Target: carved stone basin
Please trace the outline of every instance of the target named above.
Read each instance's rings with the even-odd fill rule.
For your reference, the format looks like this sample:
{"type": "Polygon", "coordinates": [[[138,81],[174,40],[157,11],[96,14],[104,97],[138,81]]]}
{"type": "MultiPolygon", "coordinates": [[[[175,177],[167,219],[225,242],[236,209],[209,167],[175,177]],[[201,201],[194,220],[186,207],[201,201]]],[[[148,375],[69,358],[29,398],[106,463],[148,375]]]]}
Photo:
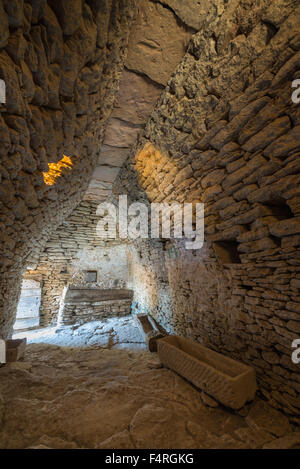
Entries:
{"type": "Polygon", "coordinates": [[[236,409],[240,409],[245,403],[254,399],[257,387],[256,382],[255,372],[253,368],[207,348],[186,338],[177,336],[168,336],[157,341],[158,351],[159,357],[162,364],[173,370],[226,406],[236,409]]]}

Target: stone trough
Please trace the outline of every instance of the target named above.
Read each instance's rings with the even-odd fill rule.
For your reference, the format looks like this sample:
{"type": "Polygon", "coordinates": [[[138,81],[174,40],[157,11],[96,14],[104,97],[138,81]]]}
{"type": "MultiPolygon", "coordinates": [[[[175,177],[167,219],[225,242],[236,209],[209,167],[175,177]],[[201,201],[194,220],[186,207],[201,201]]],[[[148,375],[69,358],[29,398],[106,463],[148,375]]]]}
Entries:
{"type": "Polygon", "coordinates": [[[137,314],[136,317],[136,322],[142,334],[147,345],[148,350],[151,352],[157,352],[157,340],[165,336],[159,330],[155,322],[149,315],[143,314],[137,314]]]}
{"type": "Polygon", "coordinates": [[[179,374],[217,400],[226,406],[235,409],[239,409],[244,406],[247,402],[253,400],[257,389],[255,372],[253,368],[214,351],[183,337],[175,336],[168,336],[157,341],[158,353],[161,363],[179,374]]]}

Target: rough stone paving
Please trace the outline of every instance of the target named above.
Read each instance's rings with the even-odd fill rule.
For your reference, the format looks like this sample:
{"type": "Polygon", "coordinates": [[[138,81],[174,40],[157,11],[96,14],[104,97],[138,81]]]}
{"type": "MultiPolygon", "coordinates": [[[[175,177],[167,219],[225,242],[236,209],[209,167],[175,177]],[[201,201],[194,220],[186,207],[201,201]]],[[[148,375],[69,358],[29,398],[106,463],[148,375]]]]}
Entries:
{"type": "Polygon", "coordinates": [[[117,349],[128,348],[132,350],[137,349],[146,350],[146,345],[132,316],[128,315],[120,318],[116,316],[86,323],[82,323],[78,322],[72,325],[61,325],[53,327],[45,327],[25,332],[18,332],[13,335],[13,339],[17,339],[26,336],[28,343],[41,343],[66,347],[95,346],[111,349],[117,349]]]}
{"type": "Polygon", "coordinates": [[[175,373],[161,366],[156,354],[134,350],[139,347],[145,347],[138,329],[130,317],[115,321],[97,322],[77,327],[65,326],[54,333],[48,328],[30,334],[25,359],[0,368],[0,448],[70,449],[83,448],[133,449],[152,448],[188,449],[197,448],[209,449],[284,448],[300,448],[300,433],[295,426],[290,424],[288,418],[258,398],[240,412],[229,412],[204,393],[201,400],[199,391],[175,373]],[[131,342],[124,342],[125,335],[131,342]]]}
{"type": "MultiPolygon", "coordinates": [[[[56,326],[63,292],[69,284],[91,288],[126,288],[134,291],[132,313],[151,314],[168,333],[182,335],[255,368],[259,390],[256,400],[237,415],[216,406],[210,396],[201,394],[172,372],[158,367],[156,357],[145,352],[100,349],[115,346],[109,334],[99,343],[102,329],[86,325],[69,326],[56,334],[57,345],[29,345],[25,360],[0,369],[0,399],[1,447],[192,447],[290,447],[299,445],[299,433],[290,434],[300,422],[300,365],[291,362],[292,342],[300,337],[300,179],[299,172],[300,104],[292,103],[293,81],[300,78],[300,1],[296,0],[69,0],[0,0],[0,78],[6,82],[6,104],[0,104],[0,336],[6,338],[12,333],[23,278],[37,281],[41,289],[40,326],[56,326]],[[117,200],[118,195],[127,194],[130,202],[205,202],[205,241],[202,250],[188,251],[181,240],[102,240],[96,234],[98,203],[117,200]],[[42,174],[58,166],[65,155],[71,162],[54,171],[53,185],[46,185],[42,174]],[[79,345],[93,348],[64,349],[58,345],[75,345],[78,330],[79,345]],[[96,283],[86,281],[85,271],[97,271],[96,283]],[[77,421],[73,420],[74,409],[80,413],[77,421]]],[[[129,334],[128,319],[121,317],[120,323],[129,334]]],[[[93,318],[86,309],[81,310],[87,322],[93,318]]]]}

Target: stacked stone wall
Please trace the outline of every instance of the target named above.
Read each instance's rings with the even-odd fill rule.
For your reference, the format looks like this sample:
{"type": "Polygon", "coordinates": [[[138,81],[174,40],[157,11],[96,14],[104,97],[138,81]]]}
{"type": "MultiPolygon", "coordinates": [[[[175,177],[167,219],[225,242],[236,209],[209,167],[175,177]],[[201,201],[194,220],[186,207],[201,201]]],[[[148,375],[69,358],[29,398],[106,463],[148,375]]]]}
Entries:
{"type": "Polygon", "coordinates": [[[41,319],[41,326],[56,325],[64,288],[71,284],[80,288],[100,288],[104,289],[117,288],[126,288],[128,280],[127,251],[127,243],[121,244],[119,240],[103,240],[97,233],[97,224],[101,218],[96,214],[98,203],[91,201],[82,201],[57,229],[45,246],[37,261],[37,265],[26,272],[25,278],[42,278],[41,319]],[[97,281],[88,283],[84,274],[88,270],[97,271],[97,281]]]}
{"type": "Polygon", "coordinates": [[[24,268],[33,263],[53,231],[77,205],[81,200],[97,163],[106,121],[112,108],[128,38],[130,25],[135,13],[134,1],[110,0],[96,1],[84,0],[38,1],[0,0],[0,77],[6,83],[6,104],[0,104],[0,136],[1,176],[0,201],[1,221],[0,230],[1,256],[0,333],[4,336],[8,335],[13,324],[24,268]],[[46,185],[42,173],[49,170],[48,164],[60,162],[64,154],[72,160],[72,170],[65,169],[54,185],[46,185]]]}
{"type": "Polygon", "coordinates": [[[169,82],[136,147],[131,159],[119,176],[116,187],[120,194],[127,191],[133,201],[144,199],[150,202],[203,202],[205,206],[205,244],[200,251],[187,251],[181,243],[176,242],[167,247],[163,243],[141,242],[132,248],[131,270],[136,309],[150,312],[169,332],[183,334],[255,367],[261,391],[276,406],[295,416],[300,414],[300,392],[299,366],[292,362],[292,342],[300,336],[300,256],[300,191],[299,158],[300,106],[292,101],[292,82],[299,77],[300,62],[299,3],[279,1],[228,2],[221,15],[192,37],[189,51],[169,82]]]}
{"type": "Polygon", "coordinates": [[[131,314],[131,309],[132,299],[126,300],[107,300],[99,302],[91,303],[82,303],[74,305],[70,304],[65,304],[64,306],[62,320],[61,324],[65,325],[69,325],[77,323],[87,323],[91,321],[98,321],[106,318],[115,317],[122,317],[131,314]]]}

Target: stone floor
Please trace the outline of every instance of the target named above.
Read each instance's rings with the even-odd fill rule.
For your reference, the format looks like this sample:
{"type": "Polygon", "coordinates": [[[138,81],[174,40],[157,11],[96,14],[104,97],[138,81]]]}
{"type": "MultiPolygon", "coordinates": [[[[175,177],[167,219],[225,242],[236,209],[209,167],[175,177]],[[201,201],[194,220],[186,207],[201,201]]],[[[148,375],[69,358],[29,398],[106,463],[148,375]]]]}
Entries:
{"type": "Polygon", "coordinates": [[[24,360],[0,367],[0,448],[121,448],[175,449],[212,448],[300,448],[300,429],[290,424],[287,418],[260,399],[248,405],[238,413],[231,412],[215,403],[175,373],[160,366],[157,355],[143,350],[132,350],[131,347],[144,346],[130,318],[122,318],[122,334],[119,329],[120,323],[111,329],[112,322],[96,323],[61,330],[56,334],[36,333],[36,337],[29,340],[63,342],[63,336],[69,346],[64,347],[47,343],[32,343],[28,345],[24,360]]]}
{"type": "Polygon", "coordinates": [[[18,338],[27,337],[27,343],[45,343],[54,345],[69,346],[75,347],[80,346],[90,346],[98,345],[104,348],[115,349],[129,348],[130,349],[146,350],[146,346],[138,328],[132,316],[126,316],[124,317],[104,319],[103,321],[94,321],[89,323],[72,325],[72,326],[51,327],[33,330],[14,334],[13,338],[18,338]]]}

